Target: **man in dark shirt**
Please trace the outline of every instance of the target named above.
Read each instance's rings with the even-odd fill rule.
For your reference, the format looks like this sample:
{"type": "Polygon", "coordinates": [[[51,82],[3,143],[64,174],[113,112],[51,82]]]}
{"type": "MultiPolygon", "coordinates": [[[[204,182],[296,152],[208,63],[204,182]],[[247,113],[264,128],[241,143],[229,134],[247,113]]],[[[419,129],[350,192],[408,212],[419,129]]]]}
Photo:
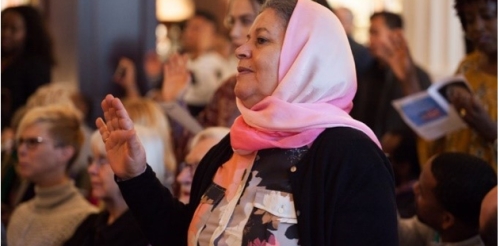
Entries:
{"type": "Polygon", "coordinates": [[[402,137],[407,132],[411,132],[391,104],[391,101],[424,90],[429,86],[431,82],[428,74],[416,65],[413,61],[403,34],[403,20],[399,15],[387,12],[377,12],[371,16],[370,37],[369,51],[375,58],[365,72],[359,75],[358,80],[358,91],[354,100],[354,107],[351,113],[353,117],[363,122],[373,129],[378,138],[381,140],[382,146],[385,152],[390,154],[398,145],[402,137]]]}

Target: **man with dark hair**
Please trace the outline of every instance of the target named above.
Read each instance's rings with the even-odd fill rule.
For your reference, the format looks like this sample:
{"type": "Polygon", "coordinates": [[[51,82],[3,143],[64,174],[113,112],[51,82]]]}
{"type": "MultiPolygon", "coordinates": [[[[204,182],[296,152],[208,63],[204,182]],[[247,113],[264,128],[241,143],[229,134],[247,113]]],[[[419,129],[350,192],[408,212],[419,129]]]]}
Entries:
{"type": "Polygon", "coordinates": [[[488,163],[471,155],[460,153],[443,153],[429,160],[422,172],[418,181],[413,188],[416,195],[417,217],[410,219],[401,219],[399,223],[400,245],[462,245],[484,245],[479,234],[479,218],[482,200],[485,196],[497,183],[497,178],[494,170],[488,163]]]}
{"type": "Polygon", "coordinates": [[[414,138],[411,134],[407,135],[402,133],[407,132],[411,132],[391,104],[393,100],[416,93],[427,88],[431,82],[428,74],[421,69],[414,63],[405,39],[403,36],[403,21],[401,17],[395,13],[385,12],[377,12],[372,15],[370,19],[371,24],[369,31],[370,36],[369,41],[369,48],[371,53],[375,58],[370,65],[366,73],[360,75],[358,79],[358,91],[354,99],[354,106],[351,112],[352,116],[368,125],[375,133],[381,142],[383,150],[390,155],[394,154],[393,152],[404,138],[414,138]]]}

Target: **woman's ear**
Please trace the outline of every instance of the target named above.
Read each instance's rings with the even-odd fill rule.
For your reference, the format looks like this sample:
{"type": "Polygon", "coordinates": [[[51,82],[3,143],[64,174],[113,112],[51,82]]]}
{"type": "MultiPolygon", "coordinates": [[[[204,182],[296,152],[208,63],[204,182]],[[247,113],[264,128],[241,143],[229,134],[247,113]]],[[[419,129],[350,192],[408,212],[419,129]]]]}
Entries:
{"type": "Polygon", "coordinates": [[[444,211],[442,215],[441,214],[442,218],[441,226],[442,230],[446,230],[450,228],[454,225],[455,221],[454,215],[447,211],[444,211]]]}

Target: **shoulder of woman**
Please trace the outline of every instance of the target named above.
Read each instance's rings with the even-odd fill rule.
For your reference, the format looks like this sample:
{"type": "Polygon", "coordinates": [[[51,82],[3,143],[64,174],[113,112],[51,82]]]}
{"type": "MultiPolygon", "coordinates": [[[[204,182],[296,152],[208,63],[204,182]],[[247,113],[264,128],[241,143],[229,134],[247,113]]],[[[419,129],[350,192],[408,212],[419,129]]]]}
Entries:
{"type": "Polygon", "coordinates": [[[311,147],[311,150],[315,152],[315,155],[325,155],[329,161],[342,162],[349,162],[349,165],[360,166],[360,168],[367,168],[367,165],[372,165],[375,163],[384,163],[385,166],[388,162],[387,159],[381,149],[364,133],[356,129],[348,127],[337,127],[333,128],[328,128],[321,134],[318,137],[311,147]]]}
{"type": "Polygon", "coordinates": [[[361,131],[350,127],[335,127],[333,128],[328,128],[323,132],[319,135],[315,142],[318,141],[323,142],[329,145],[337,146],[346,148],[350,147],[354,147],[358,145],[365,145],[369,146],[373,145],[376,148],[376,144],[365,134],[361,131]]]}

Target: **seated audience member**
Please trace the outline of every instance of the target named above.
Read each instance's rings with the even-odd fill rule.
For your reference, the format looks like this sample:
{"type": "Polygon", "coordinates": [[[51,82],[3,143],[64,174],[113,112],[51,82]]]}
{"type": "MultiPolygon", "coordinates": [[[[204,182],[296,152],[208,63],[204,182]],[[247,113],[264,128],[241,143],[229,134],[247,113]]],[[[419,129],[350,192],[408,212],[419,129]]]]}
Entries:
{"type": "Polygon", "coordinates": [[[497,178],[495,172],[488,163],[476,157],[461,153],[443,153],[429,160],[423,169],[418,182],[414,187],[416,196],[417,217],[409,219],[399,219],[399,233],[400,245],[408,246],[417,245],[459,245],[466,246],[483,245],[479,232],[479,222],[481,203],[486,194],[497,184],[497,178]]]}
{"type": "Polygon", "coordinates": [[[467,90],[462,87],[452,87],[448,89],[448,98],[462,118],[467,123],[468,128],[453,132],[438,141],[423,144],[421,156],[425,158],[444,151],[453,152],[463,152],[471,154],[485,160],[496,169],[497,165],[497,116],[498,112],[497,103],[498,78],[497,74],[498,70],[497,39],[497,7],[498,1],[490,0],[455,0],[455,8],[467,38],[472,42],[476,50],[465,57],[458,67],[457,73],[463,75],[469,83],[471,91],[467,90]]]}
{"type": "Polygon", "coordinates": [[[360,75],[358,79],[358,91],[353,102],[354,105],[351,114],[354,118],[366,123],[375,133],[381,142],[383,150],[391,156],[394,150],[401,141],[393,141],[397,139],[402,140],[400,133],[409,129],[392,105],[391,101],[420,91],[427,88],[431,82],[427,73],[420,68],[414,63],[405,39],[403,35],[403,20],[398,14],[387,12],[377,12],[370,17],[369,42],[369,48],[371,53],[375,58],[365,73],[360,75]]]}
{"type": "MultiPolygon", "coordinates": [[[[64,245],[69,246],[106,245],[147,246],[148,242],[138,227],[134,218],[123,198],[114,178],[114,174],[109,165],[106,155],[105,145],[97,130],[91,137],[90,141],[92,154],[89,158],[89,163],[88,170],[91,180],[93,196],[103,202],[104,210],[97,214],[91,214],[79,225],[74,234],[64,245]]],[[[146,130],[145,128],[137,128],[139,137],[141,131],[146,130]]],[[[144,149],[148,149],[147,144],[144,149]]]]}
{"type": "MultiPolygon", "coordinates": [[[[15,166],[17,163],[17,156],[16,149],[11,147],[4,151],[2,161],[2,205],[7,215],[1,219],[7,224],[9,211],[13,209],[20,203],[31,199],[34,195],[34,185],[33,183],[19,177],[15,170],[15,166]]],[[[10,129],[12,133],[12,141],[14,141],[19,122],[25,113],[29,110],[33,108],[55,104],[60,105],[65,105],[76,108],[76,104],[74,98],[79,95],[78,91],[64,83],[51,83],[40,87],[29,97],[25,106],[19,109],[13,116],[10,129]]],[[[82,130],[85,138],[78,155],[70,165],[68,172],[70,178],[74,180],[77,187],[84,196],[88,196],[90,189],[90,183],[88,175],[86,171],[86,160],[85,156],[89,156],[90,150],[88,147],[88,138],[92,132],[88,126],[81,124],[82,130]]],[[[81,121],[84,115],[80,109],[77,113],[81,121]]],[[[7,141],[3,137],[1,141],[7,141]]]]}
{"type": "Polygon", "coordinates": [[[176,179],[179,186],[179,192],[178,199],[185,204],[189,204],[190,193],[192,181],[193,176],[197,166],[206,153],[223,138],[228,134],[230,129],[225,127],[209,127],[200,132],[194,136],[189,145],[189,151],[186,156],[185,160],[181,165],[179,169],[179,173],[176,179]]]}
{"type": "MultiPolygon", "coordinates": [[[[169,121],[158,105],[152,100],[144,98],[128,98],[123,101],[123,103],[129,114],[133,122],[137,125],[147,128],[153,129],[162,141],[161,145],[163,149],[161,151],[164,161],[163,160],[164,166],[162,173],[164,177],[158,177],[166,187],[172,190],[172,185],[174,182],[175,175],[177,168],[177,164],[174,149],[174,143],[172,139],[172,132],[169,121]]],[[[157,174],[157,177],[160,173],[159,168],[157,174]]]]}
{"type": "Polygon", "coordinates": [[[68,171],[79,152],[84,138],[81,128],[81,121],[75,108],[61,105],[51,105],[30,109],[23,117],[16,133],[16,142],[18,158],[17,170],[20,176],[35,184],[35,198],[21,204],[14,210],[7,228],[7,241],[9,246],[24,245],[60,245],[71,236],[76,228],[89,214],[97,212],[97,209],[87,202],[78,190],[68,175],[68,171]]]}
{"type": "Polygon", "coordinates": [[[479,230],[480,234],[485,246],[496,246],[498,243],[498,219],[497,215],[498,205],[498,187],[496,186],[487,194],[483,200],[481,205],[481,209],[479,221],[479,230]]]}

